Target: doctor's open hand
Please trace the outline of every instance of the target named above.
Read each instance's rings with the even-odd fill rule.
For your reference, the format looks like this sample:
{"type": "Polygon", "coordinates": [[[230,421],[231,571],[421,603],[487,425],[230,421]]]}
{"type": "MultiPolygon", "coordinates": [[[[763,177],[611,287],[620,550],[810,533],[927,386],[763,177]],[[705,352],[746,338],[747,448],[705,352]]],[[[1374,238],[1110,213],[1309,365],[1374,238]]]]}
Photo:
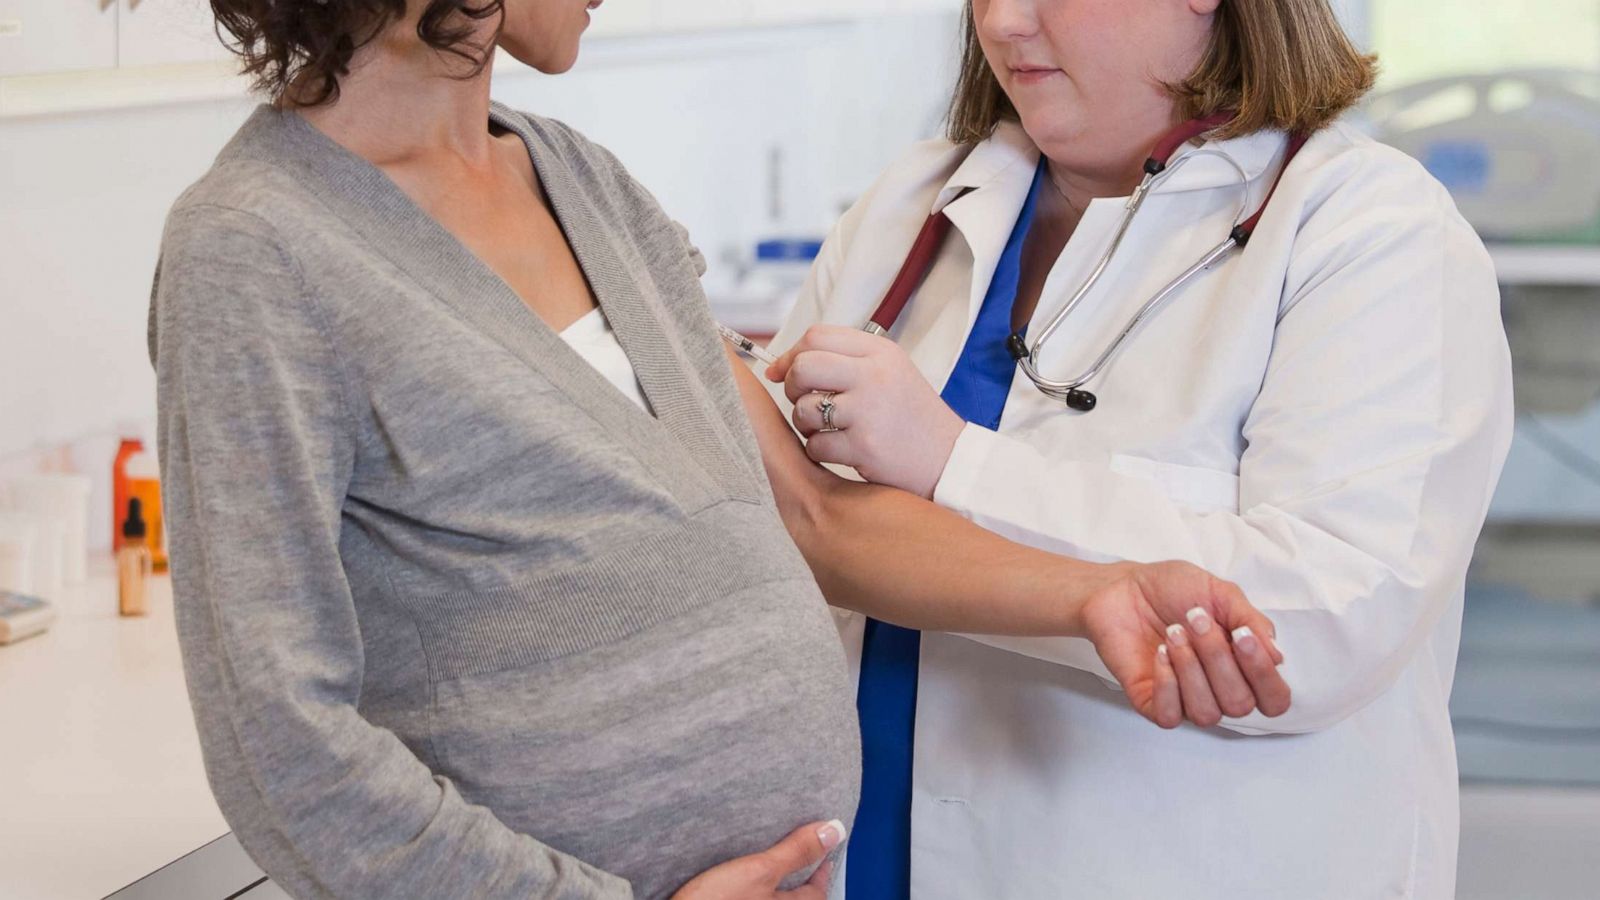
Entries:
{"type": "Polygon", "coordinates": [[[1236,586],[1186,562],[1147,563],[1113,566],[1120,574],[1090,596],[1078,612],[1080,626],[1137,711],[1165,729],[1187,720],[1204,728],[1218,724],[1224,716],[1239,718],[1257,710],[1269,717],[1281,715],[1290,708],[1290,689],[1278,669],[1284,658],[1276,646],[1274,626],[1236,586]]]}
{"type": "Polygon", "coordinates": [[[868,481],[905,490],[930,499],[965,423],[933,389],[905,352],[890,339],[843,326],[815,325],[767,371],[768,380],[784,383],[787,397],[794,406],[793,424],[807,440],[807,454],[817,462],[850,466],[868,481]]]}

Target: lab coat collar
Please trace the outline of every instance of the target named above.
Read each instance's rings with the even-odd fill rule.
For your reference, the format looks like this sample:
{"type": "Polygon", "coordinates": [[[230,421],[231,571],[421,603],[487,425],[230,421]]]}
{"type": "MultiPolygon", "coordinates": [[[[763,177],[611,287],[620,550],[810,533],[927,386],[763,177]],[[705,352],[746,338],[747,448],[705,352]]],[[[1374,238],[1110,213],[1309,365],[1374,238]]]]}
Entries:
{"type": "MultiPolygon", "coordinates": [[[[964,194],[993,187],[1014,188],[1017,180],[1030,184],[1041,154],[1018,122],[1001,122],[989,138],[975,145],[949,179],[936,198],[933,211],[938,213],[964,194]]],[[[1018,198],[1018,210],[1022,201],[1018,198]]]]}
{"type": "MultiPolygon", "coordinates": [[[[999,187],[1009,196],[1014,193],[1018,180],[1024,185],[1022,194],[1017,195],[1018,209],[1041,153],[1017,121],[1001,122],[990,138],[976,145],[948,180],[936,198],[933,210],[936,214],[961,198],[963,206],[969,201],[962,195],[999,187]]],[[[1250,183],[1259,178],[1282,153],[1286,144],[1286,136],[1279,130],[1265,130],[1220,141],[1190,142],[1172,162],[1201,147],[1225,154],[1235,160],[1250,183]]],[[[1158,183],[1152,194],[1167,194],[1238,185],[1238,173],[1226,161],[1208,153],[1174,169],[1170,175],[1158,183]]]]}
{"type": "Polygon", "coordinates": [[[1152,194],[1169,194],[1198,190],[1235,187],[1240,183],[1238,172],[1224,159],[1212,154],[1219,153],[1231,158],[1244,173],[1246,183],[1253,183],[1265,173],[1273,171],[1272,164],[1281,157],[1287,143],[1285,134],[1277,130],[1265,130],[1221,141],[1192,142],[1174,158],[1173,163],[1201,147],[1210,152],[1198,156],[1173,171],[1152,190],[1152,194]]]}
{"type": "MultiPolygon", "coordinates": [[[[978,313],[999,260],[1033,181],[1041,153],[1018,121],[1002,122],[990,137],[974,146],[937,195],[932,212],[943,212],[965,239],[973,257],[967,321],[969,330],[978,313]]],[[[1191,144],[1174,161],[1201,146],[1229,155],[1246,176],[1246,183],[1254,183],[1282,153],[1287,141],[1279,131],[1264,131],[1226,140],[1191,144]]],[[[1152,190],[1152,196],[1238,186],[1239,174],[1227,161],[1208,152],[1175,169],[1152,190]]]]}

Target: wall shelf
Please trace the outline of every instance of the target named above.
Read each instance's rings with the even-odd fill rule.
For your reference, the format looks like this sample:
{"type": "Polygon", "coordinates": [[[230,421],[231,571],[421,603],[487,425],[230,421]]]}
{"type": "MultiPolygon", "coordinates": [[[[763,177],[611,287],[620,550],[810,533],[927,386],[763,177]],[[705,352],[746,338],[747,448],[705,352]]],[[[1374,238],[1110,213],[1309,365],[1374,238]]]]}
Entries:
{"type": "Polygon", "coordinates": [[[235,64],[230,61],[212,62],[0,78],[0,121],[47,116],[166,105],[213,100],[241,99],[247,95],[248,81],[235,73],[235,64]]]}

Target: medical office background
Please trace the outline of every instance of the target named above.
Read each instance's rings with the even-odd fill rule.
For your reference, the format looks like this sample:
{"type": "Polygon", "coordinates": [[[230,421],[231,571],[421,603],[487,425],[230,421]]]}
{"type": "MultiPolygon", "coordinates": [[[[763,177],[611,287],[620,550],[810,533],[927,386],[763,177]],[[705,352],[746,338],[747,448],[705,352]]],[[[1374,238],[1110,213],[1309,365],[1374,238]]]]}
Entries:
{"type": "MultiPolygon", "coordinates": [[[[54,589],[55,622],[46,634],[0,648],[0,898],[103,896],[227,832],[206,788],[179,667],[168,594],[158,579],[150,617],[119,621],[110,564],[112,459],[125,432],[153,437],[154,381],[145,353],[145,313],[162,220],[175,196],[201,173],[254,104],[211,34],[204,0],[0,0],[0,481],[37,472],[75,472],[89,478],[88,579],[54,589]]],[[[1453,713],[1463,785],[1461,898],[1595,898],[1600,880],[1600,165],[1600,0],[1340,0],[1337,6],[1358,41],[1383,55],[1381,89],[1358,117],[1363,127],[1415,155],[1449,186],[1494,253],[1518,372],[1517,438],[1471,576],[1453,713]]],[[[938,134],[956,59],[959,0],[608,0],[598,12],[577,72],[554,80],[501,60],[497,99],[570,122],[612,149],[690,231],[710,262],[705,286],[720,318],[754,335],[775,331],[827,226],[908,143],[938,134]]]]}

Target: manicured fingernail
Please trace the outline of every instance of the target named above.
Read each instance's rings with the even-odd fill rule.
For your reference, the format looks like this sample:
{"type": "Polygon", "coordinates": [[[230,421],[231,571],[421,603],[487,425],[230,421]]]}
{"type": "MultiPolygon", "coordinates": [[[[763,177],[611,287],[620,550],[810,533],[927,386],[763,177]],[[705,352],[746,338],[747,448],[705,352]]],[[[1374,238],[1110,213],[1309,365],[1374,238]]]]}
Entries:
{"type": "Polygon", "coordinates": [[[1170,643],[1175,646],[1182,647],[1187,645],[1188,641],[1187,635],[1182,625],[1176,624],[1168,625],[1166,632],[1170,643]]]}
{"type": "Polygon", "coordinates": [[[818,837],[824,849],[830,851],[836,847],[843,841],[845,834],[845,827],[842,821],[836,819],[828,822],[818,830],[818,837]]]}
{"type": "Polygon", "coordinates": [[[1170,664],[1169,653],[1168,646],[1164,643],[1159,645],[1157,651],[1160,661],[1165,664],[1170,664]]]}
{"type": "Polygon", "coordinates": [[[1187,612],[1186,617],[1191,627],[1197,635],[1203,636],[1209,632],[1212,626],[1212,620],[1206,611],[1201,607],[1195,607],[1187,612]]]}
{"type": "Polygon", "coordinates": [[[1232,640],[1236,647],[1245,654],[1253,656],[1260,652],[1261,648],[1259,643],[1249,626],[1242,626],[1232,631],[1232,640]]]}

